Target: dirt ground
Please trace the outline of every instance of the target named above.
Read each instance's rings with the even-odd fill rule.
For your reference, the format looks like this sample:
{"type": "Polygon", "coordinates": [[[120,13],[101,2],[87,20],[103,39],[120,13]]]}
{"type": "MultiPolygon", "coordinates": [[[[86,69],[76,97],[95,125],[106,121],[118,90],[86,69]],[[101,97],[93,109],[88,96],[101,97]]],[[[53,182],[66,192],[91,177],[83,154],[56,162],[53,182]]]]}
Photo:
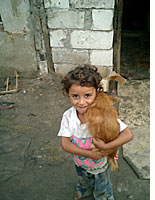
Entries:
{"type": "MultiPolygon", "coordinates": [[[[0,96],[0,102],[3,103],[3,108],[9,106],[5,102],[10,103],[13,107],[7,110],[1,110],[0,113],[0,170],[0,200],[58,200],[62,199],[67,200],[73,199],[74,188],[76,183],[76,177],[73,163],[69,154],[63,152],[60,145],[60,140],[57,136],[62,115],[65,110],[71,106],[68,102],[68,98],[62,95],[60,81],[62,77],[54,75],[49,75],[48,78],[41,80],[37,79],[29,80],[20,80],[20,90],[18,93],[0,96]]],[[[139,180],[137,176],[134,172],[122,157],[120,152],[120,158],[119,160],[120,172],[112,172],[111,179],[116,200],[124,200],[128,199],[137,200],[149,200],[149,180],[139,180]]]]}
{"type": "MultiPolygon", "coordinates": [[[[60,125],[61,118],[63,113],[70,105],[68,98],[63,96],[60,83],[61,77],[60,75],[52,74],[42,80],[38,78],[25,80],[19,78],[19,92],[17,93],[0,96],[0,168],[0,200],[72,200],[76,181],[76,176],[73,163],[70,155],[61,149],[60,140],[57,135],[60,125]]],[[[116,200],[150,200],[150,180],[139,179],[136,173],[132,169],[130,165],[122,158],[122,151],[120,148],[119,161],[119,172],[111,172],[111,180],[113,187],[114,195],[116,200]]],[[[84,199],[93,200],[93,197],[84,199]]]]}

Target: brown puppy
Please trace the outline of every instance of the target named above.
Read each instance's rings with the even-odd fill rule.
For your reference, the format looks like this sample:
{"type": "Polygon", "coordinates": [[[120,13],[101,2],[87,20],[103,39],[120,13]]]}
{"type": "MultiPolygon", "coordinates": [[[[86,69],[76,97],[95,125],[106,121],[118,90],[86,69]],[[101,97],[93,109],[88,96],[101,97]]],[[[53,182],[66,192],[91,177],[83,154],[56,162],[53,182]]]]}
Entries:
{"type": "MultiPolygon", "coordinates": [[[[102,140],[106,143],[107,143],[117,138],[120,132],[120,127],[118,121],[117,122],[118,117],[116,109],[113,105],[114,101],[112,97],[110,97],[103,92],[99,92],[96,97],[95,101],[90,106],[85,114],[86,122],[91,135],[96,138],[98,138],[102,140]]],[[[108,154],[108,161],[110,165],[110,169],[113,171],[117,170],[118,169],[118,165],[116,160],[114,157],[116,156],[117,152],[118,149],[116,147],[116,149],[104,151],[104,150],[101,151],[105,152],[107,156],[108,154]]]]}

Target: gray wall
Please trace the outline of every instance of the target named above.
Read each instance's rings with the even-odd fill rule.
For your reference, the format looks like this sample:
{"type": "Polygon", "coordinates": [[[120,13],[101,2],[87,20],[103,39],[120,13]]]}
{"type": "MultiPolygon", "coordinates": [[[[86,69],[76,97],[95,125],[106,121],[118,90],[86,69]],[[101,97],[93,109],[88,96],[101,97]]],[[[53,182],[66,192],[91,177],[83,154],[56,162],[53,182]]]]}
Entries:
{"type": "Polygon", "coordinates": [[[20,74],[30,77],[37,72],[36,55],[36,53],[34,47],[33,30],[31,24],[30,11],[29,13],[30,7],[29,2],[28,0],[24,1],[18,0],[1,0],[0,3],[0,13],[2,21],[1,26],[3,25],[3,31],[1,27],[0,36],[0,76],[6,76],[13,73],[13,69],[17,69],[20,74]]]}

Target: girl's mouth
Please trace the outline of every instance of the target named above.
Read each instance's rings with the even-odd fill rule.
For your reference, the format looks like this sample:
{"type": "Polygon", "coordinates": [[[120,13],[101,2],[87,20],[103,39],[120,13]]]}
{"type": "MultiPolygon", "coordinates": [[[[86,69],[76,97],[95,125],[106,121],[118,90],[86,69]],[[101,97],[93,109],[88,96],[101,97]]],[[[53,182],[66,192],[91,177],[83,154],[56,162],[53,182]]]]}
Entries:
{"type": "Polygon", "coordinates": [[[87,106],[78,106],[79,109],[83,109],[82,110],[87,108],[87,106]]]}

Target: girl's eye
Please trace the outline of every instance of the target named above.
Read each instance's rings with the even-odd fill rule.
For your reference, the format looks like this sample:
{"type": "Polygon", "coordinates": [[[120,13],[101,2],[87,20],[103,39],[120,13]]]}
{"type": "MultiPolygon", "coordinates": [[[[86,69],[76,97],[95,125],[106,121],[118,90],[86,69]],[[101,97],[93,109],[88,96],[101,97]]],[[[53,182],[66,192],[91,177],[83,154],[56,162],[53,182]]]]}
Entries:
{"type": "Polygon", "coordinates": [[[92,95],[90,94],[86,94],[85,97],[88,98],[92,95]]]}
{"type": "Polygon", "coordinates": [[[77,99],[79,96],[75,94],[76,95],[72,95],[72,98],[77,99]]]}

